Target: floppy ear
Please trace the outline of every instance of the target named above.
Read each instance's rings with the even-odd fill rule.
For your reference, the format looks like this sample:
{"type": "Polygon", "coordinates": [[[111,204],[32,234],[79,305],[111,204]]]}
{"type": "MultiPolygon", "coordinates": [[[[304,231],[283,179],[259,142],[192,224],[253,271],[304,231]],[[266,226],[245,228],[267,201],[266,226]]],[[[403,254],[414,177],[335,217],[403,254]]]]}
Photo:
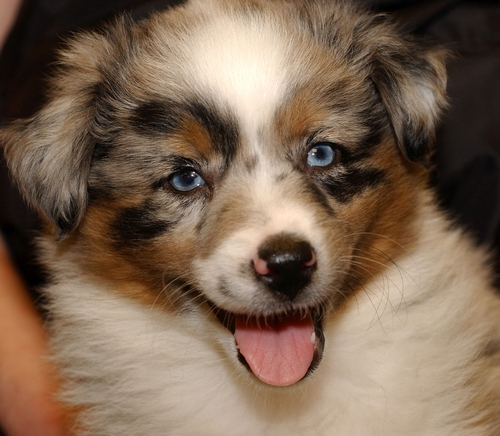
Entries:
{"type": "Polygon", "coordinates": [[[84,212],[87,200],[86,186],[92,152],[92,143],[83,121],[88,118],[88,114],[77,111],[72,102],[55,101],[29,120],[17,120],[2,130],[1,135],[7,163],[14,180],[28,203],[44,215],[56,228],[59,238],[66,236],[80,221],[84,212]]]}
{"type": "Polygon", "coordinates": [[[446,55],[446,51],[437,49],[431,50],[421,49],[412,43],[397,39],[379,39],[379,45],[374,48],[372,59],[372,67],[371,78],[379,91],[392,125],[398,145],[405,157],[411,161],[428,165],[435,137],[436,127],[442,111],[446,106],[446,72],[444,63],[446,55]]]}
{"type": "Polygon", "coordinates": [[[353,2],[334,3],[328,0],[308,1],[310,7],[303,15],[316,38],[325,43],[341,58],[345,59],[359,72],[364,72],[377,88],[392,125],[397,142],[403,154],[411,161],[426,164],[429,158],[439,116],[446,105],[446,79],[445,60],[447,52],[441,49],[428,49],[422,48],[408,37],[402,36],[386,15],[367,12],[362,10],[353,2]]]}
{"type": "Polygon", "coordinates": [[[391,122],[398,145],[404,156],[411,161],[425,165],[429,163],[437,125],[442,111],[446,106],[446,85],[447,79],[445,63],[448,52],[441,48],[426,48],[416,42],[409,36],[402,35],[388,17],[382,14],[369,14],[363,18],[359,18],[354,22],[352,46],[358,47],[357,52],[358,61],[364,63],[367,72],[378,90],[391,122]],[[364,50],[359,48],[364,46],[364,50]]]}
{"type": "Polygon", "coordinates": [[[6,160],[12,175],[28,203],[35,208],[52,223],[60,239],[65,237],[78,225],[84,214],[87,202],[87,185],[95,138],[92,132],[92,125],[96,115],[96,87],[102,79],[103,65],[110,60],[104,58],[110,43],[104,35],[94,34],[87,34],[72,42],[67,50],[62,53],[59,71],[50,84],[49,103],[30,119],[17,120],[0,129],[0,143],[3,147],[6,160]]]}

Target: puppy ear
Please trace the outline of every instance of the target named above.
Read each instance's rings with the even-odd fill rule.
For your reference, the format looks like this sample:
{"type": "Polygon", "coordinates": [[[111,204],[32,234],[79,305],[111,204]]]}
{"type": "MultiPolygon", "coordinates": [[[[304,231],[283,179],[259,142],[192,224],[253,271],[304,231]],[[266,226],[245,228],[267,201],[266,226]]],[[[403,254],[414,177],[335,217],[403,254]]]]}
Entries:
{"type": "Polygon", "coordinates": [[[87,201],[87,185],[94,144],[91,129],[92,122],[95,117],[95,92],[92,91],[101,78],[99,71],[100,55],[105,49],[106,39],[97,35],[88,35],[73,43],[61,56],[60,70],[49,87],[49,103],[30,119],[17,120],[0,129],[0,140],[8,166],[13,177],[28,203],[35,208],[52,223],[60,240],[68,235],[80,222],[85,212],[87,201]]]}
{"type": "Polygon", "coordinates": [[[52,104],[30,120],[18,120],[2,130],[1,135],[7,163],[13,177],[28,203],[37,209],[54,225],[61,240],[77,226],[83,215],[87,200],[86,188],[92,150],[92,143],[81,123],[81,119],[77,119],[73,106],[58,102],[52,104]]]}
{"type": "Polygon", "coordinates": [[[428,49],[422,48],[408,37],[402,36],[386,15],[366,12],[353,2],[332,2],[328,0],[316,0],[307,4],[314,6],[302,14],[316,38],[329,46],[332,51],[348,61],[357,71],[366,74],[376,86],[386,109],[398,144],[403,154],[411,161],[426,164],[429,158],[439,116],[446,105],[446,77],[445,62],[447,51],[440,49],[428,49]]]}
{"type": "Polygon", "coordinates": [[[413,162],[417,162],[428,165],[435,136],[436,126],[439,120],[441,112],[446,105],[446,72],[444,63],[446,55],[444,50],[428,50],[419,48],[411,42],[395,39],[380,39],[381,43],[374,49],[372,60],[372,68],[371,78],[379,91],[394,130],[398,145],[405,157],[413,162]]]}

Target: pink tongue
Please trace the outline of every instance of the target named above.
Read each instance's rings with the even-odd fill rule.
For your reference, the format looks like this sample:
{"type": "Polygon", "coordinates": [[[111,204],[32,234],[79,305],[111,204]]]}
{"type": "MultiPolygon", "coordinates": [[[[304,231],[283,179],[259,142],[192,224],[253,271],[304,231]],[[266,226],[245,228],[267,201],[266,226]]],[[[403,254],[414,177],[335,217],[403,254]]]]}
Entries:
{"type": "Polygon", "coordinates": [[[236,316],[235,333],[234,335],[240,352],[245,358],[252,371],[261,381],[274,386],[286,386],[295,383],[304,377],[313,359],[315,344],[313,335],[314,327],[310,316],[303,319],[296,317],[281,320],[248,318],[243,316],[236,316]]]}

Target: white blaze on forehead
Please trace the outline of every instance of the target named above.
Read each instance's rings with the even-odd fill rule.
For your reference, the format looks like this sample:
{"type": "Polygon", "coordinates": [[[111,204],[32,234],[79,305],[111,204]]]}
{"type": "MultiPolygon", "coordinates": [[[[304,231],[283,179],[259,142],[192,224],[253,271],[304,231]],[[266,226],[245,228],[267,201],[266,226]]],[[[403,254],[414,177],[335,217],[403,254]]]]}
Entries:
{"type": "Polygon", "coordinates": [[[209,92],[211,97],[228,106],[236,115],[247,134],[254,132],[271,118],[286,90],[286,58],[287,46],[279,35],[281,31],[270,23],[263,25],[255,22],[249,17],[226,17],[226,19],[215,20],[195,35],[192,47],[190,47],[193,79],[193,86],[199,87],[202,94],[209,92]]]}

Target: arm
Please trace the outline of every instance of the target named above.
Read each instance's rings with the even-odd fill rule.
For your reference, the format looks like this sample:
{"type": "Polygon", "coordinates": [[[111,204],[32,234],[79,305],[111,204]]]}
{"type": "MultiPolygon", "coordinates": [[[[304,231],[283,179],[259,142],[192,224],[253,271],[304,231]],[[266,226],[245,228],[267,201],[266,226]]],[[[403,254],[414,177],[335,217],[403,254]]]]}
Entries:
{"type": "Polygon", "coordinates": [[[0,423],[9,436],[63,436],[62,413],[57,403],[52,398],[57,389],[57,383],[51,366],[45,358],[48,352],[46,335],[41,321],[20,278],[14,269],[3,241],[0,238],[0,423]]]}

